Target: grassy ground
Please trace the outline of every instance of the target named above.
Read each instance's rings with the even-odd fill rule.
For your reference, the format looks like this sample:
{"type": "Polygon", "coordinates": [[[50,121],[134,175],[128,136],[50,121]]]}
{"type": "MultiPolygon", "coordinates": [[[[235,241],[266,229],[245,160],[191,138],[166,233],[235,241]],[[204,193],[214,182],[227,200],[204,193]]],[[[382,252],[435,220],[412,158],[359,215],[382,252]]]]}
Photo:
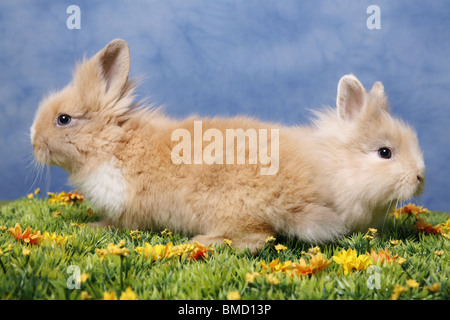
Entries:
{"type": "Polygon", "coordinates": [[[7,204],[11,202],[12,201],[0,200],[0,207],[7,204]]]}
{"type": "MultiPolygon", "coordinates": [[[[206,259],[193,260],[181,257],[167,258],[155,261],[135,251],[137,247],[144,247],[146,242],[151,244],[186,243],[188,238],[175,234],[143,231],[136,233],[126,230],[108,229],[92,230],[85,225],[99,219],[96,213],[92,215],[86,202],[79,205],[63,206],[57,203],[49,204],[48,198],[25,198],[0,206],[0,271],[0,299],[102,299],[109,296],[104,293],[113,293],[118,298],[130,287],[127,292],[141,299],[225,299],[233,297],[243,299],[367,299],[450,299],[449,270],[449,239],[441,235],[420,233],[414,226],[414,217],[389,218],[382,234],[369,241],[363,234],[354,234],[336,243],[320,247],[322,254],[330,263],[326,268],[311,275],[290,275],[284,272],[272,273],[263,268],[261,260],[267,264],[276,259],[281,263],[288,261],[298,262],[301,257],[310,263],[308,251],[310,245],[287,238],[278,238],[270,243],[260,252],[253,256],[249,252],[236,250],[225,244],[214,248],[213,254],[206,259]],[[345,276],[342,266],[332,258],[345,249],[354,249],[362,256],[368,249],[368,245],[378,251],[387,248],[391,256],[399,255],[392,263],[374,263],[374,267],[351,271],[345,276]],[[61,236],[58,244],[58,238],[31,245],[18,241],[7,231],[17,223],[21,224],[24,232],[27,226],[61,236]],[[122,240],[126,240],[125,247],[130,250],[127,256],[107,255],[102,262],[95,249],[106,248],[111,243],[117,244],[122,240]],[[73,282],[79,270],[81,283],[73,282]],[[248,274],[256,275],[254,282],[248,281],[248,274]],[[399,244],[393,245],[390,240],[401,240],[399,244]],[[407,259],[403,264],[397,263],[402,258],[407,259]],[[281,243],[286,249],[274,247],[281,243]]],[[[450,213],[434,212],[421,215],[425,220],[433,225],[446,222],[450,217],[450,213]]]]}

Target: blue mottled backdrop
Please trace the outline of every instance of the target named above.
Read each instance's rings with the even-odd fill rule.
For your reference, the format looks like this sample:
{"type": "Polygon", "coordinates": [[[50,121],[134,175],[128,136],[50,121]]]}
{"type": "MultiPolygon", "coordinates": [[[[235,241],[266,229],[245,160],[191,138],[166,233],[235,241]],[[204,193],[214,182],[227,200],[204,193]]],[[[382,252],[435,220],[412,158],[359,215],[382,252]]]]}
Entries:
{"type": "Polygon", "coordinates": [[[337,82],[342,75],[354,72],[367,88],[379,79],[384,83],[394,113],[416,127],[425,158],[427,186],[420,202],[431,210],[450,210],[449,128],[450,114],[450,2],[413,0],[365,1],[232,0],[89,1],[35,1],[1,0],[0,5],[0,199],[16,199],[39,187],[44,190],[57,191],[71,189],[65,183],[67,176],[61,169],[55,168],[38,176],[32,164],[32,152],[28,133],[39,101],[48,91],[60,89],[69,82],[75,61],[94,54],[114,38],[123,38],[129,43],[131,50],[131,75],[143,78],[138,93],[140,98],[149,97],[151,102],[165,106],[168,114],[180,117],[195,113],[203,115],[229,115],[244,114],[288,124],[306,123],[309,110],[335,104],[337,82]],[[366,11],[373,3],[381,9],[381,29],[368,30],[366,22],[370,15],[366,11]],[[78,5],[81,11],[81,29],[68,29],[66,23],[70,15],[66,11],[69,5],[78,5]]]}

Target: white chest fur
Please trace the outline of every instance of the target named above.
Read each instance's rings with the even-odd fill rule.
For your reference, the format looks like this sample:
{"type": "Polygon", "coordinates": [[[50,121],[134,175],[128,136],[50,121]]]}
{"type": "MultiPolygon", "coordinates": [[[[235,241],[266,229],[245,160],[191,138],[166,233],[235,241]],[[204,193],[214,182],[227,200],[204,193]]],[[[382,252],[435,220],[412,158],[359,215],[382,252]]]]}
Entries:
{"type": "Polygon", "coordinates": [[[81,181],[77,181],[76,184],[80,190],[87,198],[96,209],[103,211],[106,217],[113,221],[117,220],[124,210],[126,195],[126,184],[123,176],[122,169],[118,168],[111,162],[106,162],[97,167],[97,168],[81,181]]]}

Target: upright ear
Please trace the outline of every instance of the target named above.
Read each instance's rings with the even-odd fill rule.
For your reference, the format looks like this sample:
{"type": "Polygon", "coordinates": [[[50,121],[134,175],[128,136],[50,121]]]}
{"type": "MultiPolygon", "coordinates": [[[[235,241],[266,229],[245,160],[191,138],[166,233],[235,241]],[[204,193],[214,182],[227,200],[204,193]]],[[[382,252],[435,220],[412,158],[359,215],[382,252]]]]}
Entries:
{"type": "Polygon", "coordinates": [[[98,67],[105,83],[106,94],[112,94],[115,96],[119,96],[127,83],[129,74],[130,64],[129,48],[125,40],[117,39],[111,41],[108,45],[96,54],[95,58],[97,61],[98,67]]]}
{"type": "Polygon", "coordinates": [[[375,102],[376,106],[377,107],[386,111],[389,112],[389,107],[384,89],[384,87],[382,83],[378,81],[379,82],[375,82],[369,94],[370,100],[375,102]]]}
{"type": "Polygon", "coordinates": [[[360,82],[355,76],[350,74],[351,75],[346,75],[341,78],[338,84],[336,104],[337,104],[337,111],[340,119],[347,120],[351,120],[355,118],[359,113],[364,106],[366,102],[366,90],[360,82]]]}

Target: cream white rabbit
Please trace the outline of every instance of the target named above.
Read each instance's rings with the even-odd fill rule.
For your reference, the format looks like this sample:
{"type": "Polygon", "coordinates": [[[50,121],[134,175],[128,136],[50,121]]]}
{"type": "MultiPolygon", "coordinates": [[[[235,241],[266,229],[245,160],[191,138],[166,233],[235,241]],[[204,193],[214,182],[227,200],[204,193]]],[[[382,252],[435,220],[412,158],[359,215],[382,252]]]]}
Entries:
{"type": "MultiPolygon", "coordinates": [[[[128,79],[130,59],[128,44],[122,40],[114,40],[93,57],[77,65],[72,83],[60,91],[52,94],[41,102],[31,129],[31,141],[37,162],[63,167],[69,173],[71,181],[105,217],[94,226],[110,225],[135,229],[157,229],[165,228],[191,236],[202,244],[221,243],[226,238],[232,240],[234,246],[255,251],[263,246],[268,236],[282,234],[313,243],[329,242],[355,231],[365,231],[386,215],[391,205],[422,193],[424,185],[424,161],[415,133],[409,126],[391,116],[382,84],[377,82],[368,93],[354,75],[345,75],[339,81],[337,93],[337,108],[320,110],[309,127],[289,127],[244,117],[228,118],[201,118],[193,116],[183,120],[169,118],[161,110],[139,106],[133,99],[134,83],[128,79]],[[217,161],[211,164],[173,161],[173,151],[180,142],[173,139],[173,133],[180,129],[194,136],[195,121],[201,121],[203,131],[213,129],[226,136],[226,129],[256,130],[278,130],[276,138],[267,135],[267,150],[276,144],[277,170],[272,174],[262,174],[261,170],[268,167],[260,161],[250,161],[250,151],[236,149],[237,154],[244,151],[246,164],[233,164],[217,161]]],[[[190,160],[183,150],[182,156],[190,160]]],[[[201,152],[209,145],[204,143],[201,152]]]]}

